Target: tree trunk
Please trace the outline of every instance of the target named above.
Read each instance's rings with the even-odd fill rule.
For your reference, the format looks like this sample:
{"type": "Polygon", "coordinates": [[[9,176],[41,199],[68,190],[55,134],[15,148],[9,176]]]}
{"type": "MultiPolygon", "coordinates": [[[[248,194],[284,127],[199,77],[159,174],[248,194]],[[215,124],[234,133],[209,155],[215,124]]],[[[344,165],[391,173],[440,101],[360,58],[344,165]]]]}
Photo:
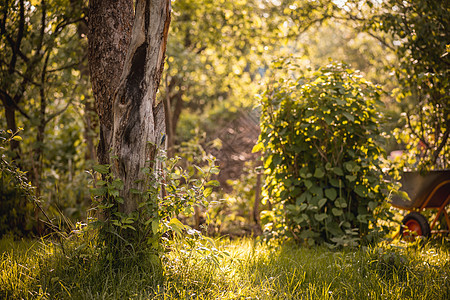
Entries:
{"type": "MultiPolygon", "coordinates": [[[[5,116],[7,124],[7,129],[8,129],[15,133],[17,130],[16,116],[15,114],[16,110],[12,103],[10,103],[6,98],[6,94],[4,99],[2,96],[2,101],[4,106],[5,116]]],[[[19,157],[20,149],[20,145],[18,141],[17,141],[12,140],[10,144],[10,148],[13,153],[14,153],[14,157],[12,158],[16,159],[19,157]]]]}
{"type": "MultiPolygon", "coordinates": [[[[110,140],[115,160],[111,161],[113,175],[123,181],[124,189],[119,193],[125,201],[120,210],[125,213],[130,213],[137,210],[139,195],[132,193],[131,189],[143,190],[145,186],[145,176],[141,170],[154,162],[158,149],[161,145],[162,135],[165,131],[164,109],[162,103],[156,103],[156,94],[160,81],[163,69],[167,38],[170,21],[170,0],[137,0],[132,32],[119,83],[115,80],[108,80],[102,77],[117,76],[117,69],[107,68],[110,73],[106,75],[96,69],[98,63],[104,62],[105,58],[92,52],[98,51],[95,46],[102,48],[103,54],[108,57],[116,55],[115,51],[122,48],[116,46],[112,52],[103,46],[103,40],[95,34],[101,34],[107,38],[113,34],[107,30],[117,31],[117,26],[110,28],[106,26],[107,20],[100,20],[105,16],[93,11],[96,7],[104,6],[104,1],[95,0],[90,3],[90,13],[98,18],[92,24],[90,18],[90,38],[101,40],[95,41],[90,41],[90,64],[94,93],[101,122],[102,132],[101,138],[106,143],[98,148],[106,154],[110,148],[102,149],[101,147],[108,146],[110,140]],[[103,90],[106,84],[110,87],[116,86],[114,95],[103,90]],[[102,25],[103,29],[94,28],[102,25]],[[100,75],[103,79],[99,80],[100,75]]],[[[123,14],[115,20],[121,24],[125,24],[132,20],[129,13],[123,13],[116,0],[111,2],[108,11],[110,18],[114,19],[114,14],[123,14]]],[[[129,7],[123,2],[124,9],[128,11],[129,7]]],[[[119,32],[119,37],[123,37],[123,32],[119,32]]],[[[104,159],[99,152],[99,159],[104,159]]]]}
{"type": "Polygon", "coordinates": [[[179,81],[175,78],[171,78],[170,83],[168,83],[168,79],[166,75],[165,82],[165,95],[164,108],[165,112],[167,144],[167,157],[171,158],[175,156],[175,152],[176,130],[179,118],[183,108],[182,94],[181,87],[180,88],[177,83],[179,81]],[[179,91],[174,92],[175,87],[179,87],[179,91]]]}
{"type": "Polygon", "coordinates": [[[109,164],[109,152],[111,148],[113,123],[113,100],[114,92],[119,84],[119,82],[128,47],[130,42],[133,17],[133,2],[130,0],[89,0],[89,11],[88,24],[89,28],[88,37],[89,52],[88,54],[90,74],[97,112],[99,116],[100,126],[100,139],[97,151],[97,156],[100,164],[109,164]]]}
{"type": "Polygon", "coordinates": [[[144,190],[146,182],[145,177],[141,170],[150,163],[153,168],[158,149],[161,145],[162,137],[165,131],[165,125],[163,103],[156,103],[156,95],[164,66],[164,61],[170,18],[170,0],[138,0],[136,6],[135,20],[133,26],[132,37],[119,86],[114,97],[114,107],[113,153],[118,157],[113,164],[113,173],[124,182],[124,189],[121,196],[125,199],[122,209],[123,213],[130,213],[137,210],[137,202],[139,195],[132,193],[130,189],[144,190]]]}
{"type": "MultiPolygon", "coordinates": [[[[19,15],[17,35],[15,36],[15,40],[11,39],[11,48],[12,54],[8,66],[8,75],[0,83],[0,96],[4,107],[7,124],[7,129],[11,130],[14,134],[17,130],[16,114],[15,113],[18,107],[18,103],[21,98],[20,96],[20,87],[15,97],[10,94],[9,95],[12,82],[9,81],[11,76],[15,71],[16,66],[22,41],[26,32],[25,29],[25,5],[23,0],[19,1],[19,15]]],[[[20,142],[12,140],[10,144],[10,148],[14,156],[13,158],[17,160],[20,156],[20,142]]],[[[5,7],[3,9],[3,17],[5,21],[7,17],[7,12],[10,8],[8,3],[5,3],[5,7]]],[[[4,22],[0,27],[1,29],[1,34],[6,36],[6,30],[4,22]]]]}

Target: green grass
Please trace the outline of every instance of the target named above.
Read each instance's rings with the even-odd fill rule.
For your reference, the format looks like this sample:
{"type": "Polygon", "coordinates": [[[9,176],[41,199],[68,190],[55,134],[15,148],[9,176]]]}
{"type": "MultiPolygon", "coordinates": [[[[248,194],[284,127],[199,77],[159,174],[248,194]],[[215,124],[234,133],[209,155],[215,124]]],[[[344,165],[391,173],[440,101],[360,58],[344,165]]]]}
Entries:
{"type": "Polygon", "coordinates": [[[64,242],[64,254],[61,246],[41,241],[14,241],[8,237],[0,241],[1,258],[0,263],[0,299],[204,299],[450,299],[450,248],[448,242],[409,246],[399,243],[392,245],[383,244],[375,247],[334,251],[323,248],[307,248],[288,243],[274,247],[256,243],[251,239],[242,239],[231,241],[216,241],[214,249],[213,243],[197,243],[191,247],[175,243],[163,259],[165,276],[155,275],[157,267],[151,255],[124,258],[123,262],[100,262],[91,237],[75,237],[64,242]]]}

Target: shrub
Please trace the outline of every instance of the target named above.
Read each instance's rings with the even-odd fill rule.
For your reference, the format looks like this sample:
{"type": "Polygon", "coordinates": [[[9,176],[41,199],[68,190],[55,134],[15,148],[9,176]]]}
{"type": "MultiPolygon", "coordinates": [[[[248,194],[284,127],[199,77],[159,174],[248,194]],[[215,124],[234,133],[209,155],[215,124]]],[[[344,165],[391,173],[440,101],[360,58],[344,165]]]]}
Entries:
{"type": "MultiPolygon", "coordinates": [[[[263,150],[264,168],[267,176],[264,189],[265,197],[274,204],[269,230],[273,234],[285,234],[310,244],[326,242],[335,245],[355,245],[362,239],[370,241],[379,230],[387,230],[386,226],[374,226],[378,218],[385,219],[390,216],[383,203],[391,189],[390,183],[385,180],[380,165],[385,154],[377,142],[381,138],[380,127],[381,116],[376,107],[379,102],[380,90],[365,80],[355,71],[350,70],[345,64],[333,63],[321,69],[310,77],[302,78],[298,80],[282,79],[268,87],[262,96],[261,136],[253,151],[263,150]]],[[[291,68],[290,64],[284,64],[283,69],[291,68]]]]}

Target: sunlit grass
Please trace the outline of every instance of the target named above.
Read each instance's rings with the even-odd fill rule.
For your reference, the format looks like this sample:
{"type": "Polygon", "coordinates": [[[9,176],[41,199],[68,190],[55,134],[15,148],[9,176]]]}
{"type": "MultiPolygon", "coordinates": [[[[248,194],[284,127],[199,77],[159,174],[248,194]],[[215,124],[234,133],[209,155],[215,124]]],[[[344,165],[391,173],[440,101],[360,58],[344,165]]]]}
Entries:
{"type": "Polygon", "coordinates": [[[196,251],[173,241],[172,249],[164,258],[164,277],[156,276],[152,262],[142,257],[118,269],[113,269],[98,263],[95,249],[89,238],[76,238],[65,243],[63,252],[61,246],[27,241],[14,242],[10,239],[0,241],[0,248],[3,252],[0,263],[0,299],[47,299],[225,299],[450,299],[450,254],[448,242],[409,245],[398,243],[393,245],[385,244],[374,247],[333,251],[323,248],[307,248],[287,243],[272,247],[257,243],[253,239],[221,240],[215,242],[216,251],[211,243],[195,245],[196,251]]]}

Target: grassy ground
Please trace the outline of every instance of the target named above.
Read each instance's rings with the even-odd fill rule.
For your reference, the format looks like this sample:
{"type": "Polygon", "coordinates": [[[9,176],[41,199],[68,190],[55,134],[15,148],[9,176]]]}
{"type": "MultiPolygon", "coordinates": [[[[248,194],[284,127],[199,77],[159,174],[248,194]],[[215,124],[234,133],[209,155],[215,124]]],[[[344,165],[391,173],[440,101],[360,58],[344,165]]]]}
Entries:
{"type": "Polygon", "coordinates": [[[400,243],[366,248],[331,251],[325,248],[306,248],[288,244],[272,247],[256,243],[252,239],[194,242],[189,246],[174,243],[172,250],[164,258],[164,276],[154,276],[156,268],[151,256],[125,259],[121,268],[112,268],[98,262],[96,251],[88,237],[70,239],[64,243],[64,252],[61,246],[39,241],[14,241],[8,237],[0,241],[0,298],[5,299],[206,299],[450,299],[450,248],[448,242],[408,246],[400,243]]]}

